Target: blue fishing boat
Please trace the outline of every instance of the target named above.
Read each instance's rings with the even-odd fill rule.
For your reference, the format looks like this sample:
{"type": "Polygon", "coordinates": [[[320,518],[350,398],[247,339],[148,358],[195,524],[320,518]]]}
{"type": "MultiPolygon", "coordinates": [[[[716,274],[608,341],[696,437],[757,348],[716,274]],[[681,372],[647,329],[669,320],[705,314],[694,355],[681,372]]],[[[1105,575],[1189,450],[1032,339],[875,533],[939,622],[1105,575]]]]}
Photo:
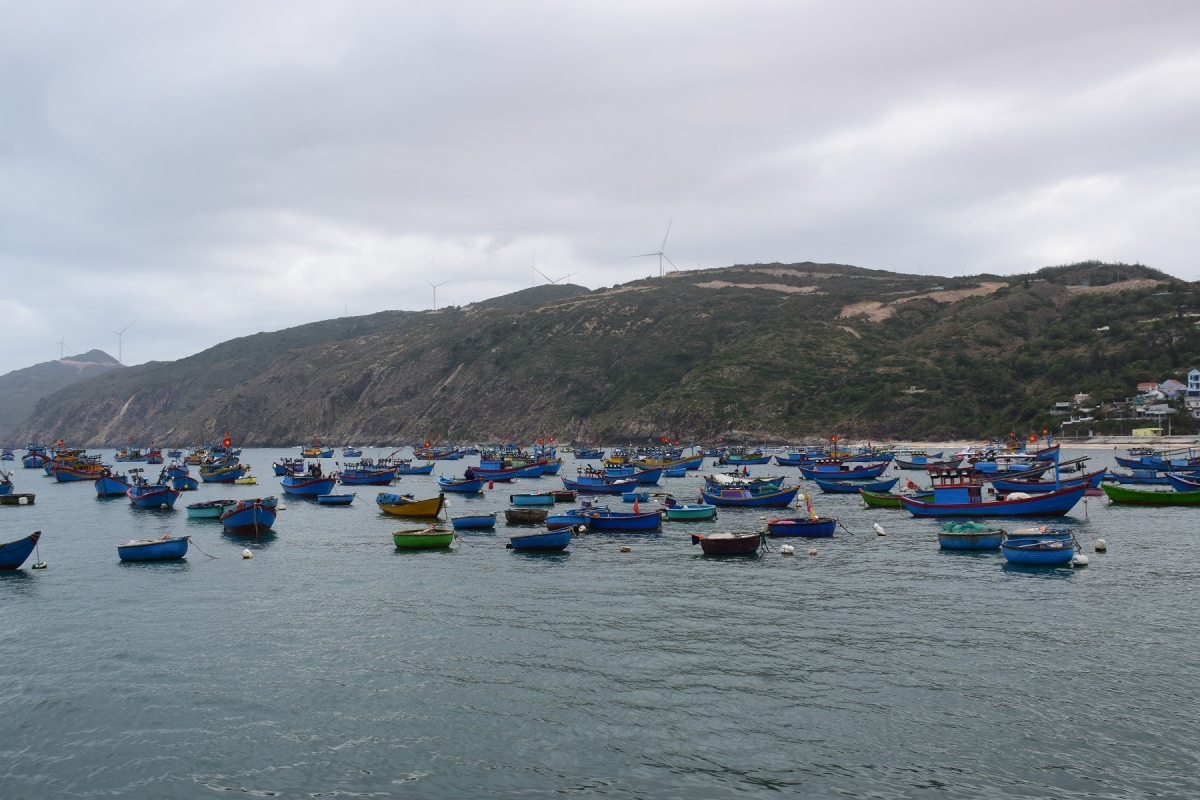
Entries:
{"type": "MultiPolygon", "coordinates": [[[[136,473],[131,479],[131,483],[126,493],[132,505],[143,508],[159,509],[165,507],[172,508],[181,493],[165,483],[148,483],[136,473]]],[[[134,473],[139,472],[133,469],[134,473]]]]}
{"type": "Polygon", "coordinates": [[[607,506],[583,506],[569,509],[548,516],[543,522],[549,530],[556,530],[561,528],[587,524],[587,514],[592,510],[607,510],[607,506]]]}
{"type": "Polygon", "coordinates": [[[178,491],[191,491],[198,490],[200,481],[186,473],[178,476],[171,479],[171,486],[178,491]]]}
{"type": "Polygon", "coordinates": [[[637,477],[619,478],[609,478],[598,475],[581,474],[575,479],[559,476],[565,488],[583,494],[620,494],[635,489],[639,484],[637,477]]]}
{"type": "Polygon", "coordinates": [[[547,460],[538,463],[542,467],[541,474],[543,475],[556,476],[560,470],[562,465],[562,460],[558,458],[547,460]]]}
{"type": "Polygon", "coordinates": [[[775,463],[780,466],[809,466],[814,462],[814,457],[807,454],[795,453],[797,454],[775,454],[774,459],[775,463]]]}
{"type": "Polygon", "coordinates": [[[350,506],[357,495],[353,493],[348,494],[334,494],[320,495],[316,498],[318,505],[341,506],[350,506]]]}
{"type": "Polygon", "coordinates": [[[958,523],[951,521],[946,521],[938,532],[939,546],[944,549],[957,550],[993,550],[1000,547],[1006,534],[1003,529],[984,526],[973,522],[958,523]]]}
{"type": "Polygon", "coordinates": [[[177,560],[183,558],[186,554],[189,542],[189,536],[173,537],[166,536],[160,539],[133,540],[117,546],[119,558],[123,561],[156,561],[177,560]]]}
{"type": "Polygon", "coordinates": [[[174,459],[178,459],[183,457],[183,453],[182,449],[176,448],[171,448],[166,451],[166,457],[174,459]]]}
{"type": "Polygon", "coordinates": [[[276,508],[264,504],[256,500],[240,501],[231,509],[225,510],[220,517],[224,530],[229,533],[242,534],[254,534],[263,533],[270,530],[277,516],[276,508]]]}
{"type": "Polygon", "coordinates": [[[220,463],[209,465],[201,466],[199,470],[200,478],[204,483],[232,483],[246,474],[250,469],[250,465],[234,463],[220,463]]]}
{"type": "Polygon", "coordinates": [[[799,517],[795,518],[773,519],[767,522],[768,535],[786,537],[805,537],[809,538],[833,536],[837,523],[837,518],[807,517],[799,517]]]}
{"type": "Polygon", "coordinates": [[[948,468],[957,465],[957,460],[942,460],[939,453],[939,457],[927,456],[914,456],[908,459],[903,459],[896,456],[892,462],[898,469],[903,470],[917,471],[926,470],[933,468],[948,468]]]}
{"type": "Polygon", "coordinates": [[[605,454],[603,448],[579,448],[574,451],[574,456],[576,460],[599,460],[604,458],[605,454]]]}
{"type": "Polygon", "coordinates": [[[1088,487],[1083,485],[1032,495],[1015,492],[987,503],[983,499],[981,489],[983,478],[968,470],[959,469],[934,470],[930,474],[934,500],[920,500],[903,494],[899,498],[903,506],[915,516],[922,517],[964,516],[985,517],[1028,517],[1064,515],[1084,497],[1088,487]]]}
{"type": "Polygon", "coordinates": [[[1051,538],[1037,537],[1021,537],[1011,536],[1001,543],[1002,554],[1010,563],[1031,566],[1058,566],[1070,563],[1075,554],[1074,538],[1055,537],[1051,538]]]}
{"type": "Polygon", "coordinates": [[[389,465],[377,465],[360,463],[346,465],[337,475],[340,482],[346,485],[390,485],[397,479],[396,467],[389,465]]]}
{"type": "Polygon", "coordinates": [[[26,449],[26,453],[22,458],[22,463],[24,468],[33,469],[43,468],[51,461],[44,446],[33,444],[29,444],[26,449]]]}
{"type": "Polygon", "coordinates": [[[996,491],[1005,494],[1014,492],[1037,493],[1044,493],[1064,488],[1071,488],[1082,485],[1088,488],[1098,488],[1107,472],[1106,468],[1074,478],[1062,478],[1057,481],[1008,480],[993,478],[990,482],[996,491]]]}
{"type": "Polygon", "coordinates": [[[117,473],[108,468],[104,468],[95,484],[96,493],[98,497],[112,497],[125,496],[130,488],[129,478],[123,474],[117,473]]]}
{"type": "Polygon", "coordinates": [[[632,503],[636,501],[645,502],[649,501],[649,492],[643,492],[635,491],[633,492],[626,492],[622,494],[622,500],[627,503],[632,503]]]}
{"type": "Polygon", "coordinates": [[[593,531],[604,532],[628,532],[657,530],[661,528],[662,514],[661,510],[650,512],[626,512],[593,510],[585,515],[589,526],[593,531]]]}
{"type": "Polygon", "coordinates": [[[684,466],[668,467],[664,469],[663,476],[669,478],[681,478],[686,477],[687,467],[684,466]]]}
{"type": "Polygon", "coordinates": [[[437,482],[440,490],[445,492],[464,493],[479,493],[483,491],[484,482],[483,478],[463,479],[446,478],[439,475],[437,482]]]}
{"type": "Polygon", "coordinates": [[[362,458],[363,452],[361,448],[350,446],[344,446],[341,454],[343,458],[362,458]]]}
{"type": "Polygon", "coordinates": [[[1194,475],[1183,476],[1172,473],[1168,473],[1165,477],[1174,490],[1178,492],[1191,492],[1200,491],[1200,476],[1194,475]]]}
{"type": "Polygon", "coordinates": [[[14,570],[19,568],[33,551],[42,535],[41,531],[36,531],[29,536],[8,543],[0,544],[0,570],[14,570]]]}
{"type": "Polygon", "coordinates": [[[284,492],[288,494],[306,496],[319,496],[331,493],[336,485],[336,476],[323,476],[319,472],[315,474],[290,475],[282,478],[281,485],[284,492]]]}
{"type": "Polygon", "coordinates": [[[152,442],[147,452],[145,460],[147,464],[164,464],[164,457],[161,448],[154,446],[152,442]]]}
{"type": "Polygon", "coordinates": [[[455,530],[493,529],[496,524],[496,514],[494,512],[485,514],[472,514],[456,516],[451,519],[451,524],[455,530]]]}
{"type": "Polygon", "coordinates": [[[12,449],[7,447],[0,451],[0,461],[14,461],[15,457],[14,453],[12,449]]]}
{"type": "Polygon", "coordinates": [[[510,503],[515,506],[549,506],[554,504],[555,500],[553,493],[527,493],[510,495],[510,503]]]}
{"type": "Polygon", "coordinates": [[[861,480],[878,478],[889,466],[887,462],[878,464],[860,467],[856,466],[850,467],[845,465],[840,461],[817,461],[810,467],[801,466],[799,469],[804,478],[809,479],[819,478],[829,480],[861,480]]]}
{"type": "Polygon", "coordinates": [[[566,549],[571,542],[573,531],[570,527],[553,531],[540,531],[532,533],[509,536],[509,545],[513,550],[538,552],[559,551],[566,549]]]}
{"type": "Polygon", "coordinates": [[[409,460],[398,461],[394,468],[394,474],[398,476],[409,475],[426,475],[431,474],[435,466],[434,462],[428,462],[420,466],[414,467],[409,460]]]}
{"type": "Polygon", "coordinates": [[[880,492],[889,492],[898,482],[899,478],[868,483],[864,482],[854,482],[834,481],[818,478],[812,479],[824,493],[856,494],[861,490],[880,492]]]}
{"type": "MultiPolygon", "coordinates": [[[[1118,473],[1110,471],[1105,479],[1120,484],[1168,485],[1169,481],[1165,474],[1161,476],[1157,471],[1142,469],[1138,469],[1129,474],[1118,473]]],[[[1193,475],[1198,473],[1185,473],[1184,476],[1193,475]]]]}
{"type": "Polygon", "coordinates": [[[282,477],[298,471],[303,472],[305,468],[305,461],[301,458],[283,458],[273,463],[273,469],[275,476],[282,477]]]}
{"type": "Polygon", "coordinates": [[[750,507],[785,507],[791,504],[800,490],[799,486],[794,488],[756,494],[745,488],[724,488],[714,491],[706,487],[701,490],[702,500],[706,503],[717,506],[750,507]]]}
{"type": "Polygon", "coordinates": [[[760,450],[747,451],[741,448],[732,448],[718,456],[718,464],[735,466],[764,465],[770,463],[772,456],[760,450]]]}

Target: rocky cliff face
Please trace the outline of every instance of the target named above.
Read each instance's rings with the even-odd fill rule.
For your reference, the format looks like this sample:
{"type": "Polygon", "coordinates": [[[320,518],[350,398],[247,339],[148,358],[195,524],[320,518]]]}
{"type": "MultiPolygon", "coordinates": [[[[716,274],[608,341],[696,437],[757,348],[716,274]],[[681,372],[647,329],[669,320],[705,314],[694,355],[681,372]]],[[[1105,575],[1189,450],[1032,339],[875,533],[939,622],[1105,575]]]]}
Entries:
{"type": "MultiPolygon", "coordinates": [[[[735,431],[792,438],[838,431],[866,436],[974,434],[1009,425],[1057,386],[1014,376],[1017,352],[1070,314],[1080,296],[1057,277],[1052,280],[985,278],[948,281],[840,266],[807,264],[749,266],[670,275],[597,291],[571,286],[543,286],[468,307],[339,319],[233,340],[188,358],[118,370],[74,385],[43,400],[15,436],[57,438],[92,447],[135,439],[185,444],[212,440],[227,430],[245,446],[304,443],[314,435],[333,442],[386,443],[424,440],[489,441],[554,434],[560,440],[618,441],[713,438],[735,431]]],[[[1148,296],[1162,282],[1191,286],[1145,269],[1147,285],[1128,289],[1148,296]]]]}
{"type": "MultiPolygon", "coordinates": [[[[116,360],[103,351],[93,350],[86,353],[43,363],[10,372],[0,376],[0,436],[6,441],[13,441],[10,431],[30,415],[39,400],[77,381],[103,373],[120,366],[116,360]]],[[[19,439],[15,443],[24,444],[19,439]]]]}

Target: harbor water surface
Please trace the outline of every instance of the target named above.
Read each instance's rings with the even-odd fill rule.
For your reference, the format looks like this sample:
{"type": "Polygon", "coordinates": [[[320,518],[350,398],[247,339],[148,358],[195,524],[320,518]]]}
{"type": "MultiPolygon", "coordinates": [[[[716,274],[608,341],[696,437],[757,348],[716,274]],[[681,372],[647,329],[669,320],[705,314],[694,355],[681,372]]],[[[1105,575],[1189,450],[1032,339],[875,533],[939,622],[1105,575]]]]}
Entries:
{"type": "MultiPolygon", "coordinates": [[[[272,536],[225,536],[217,522],[186,519],[185,503],[280,493],[269,466],[283,451],[244,452],[261,484],[186,492],[173,512],[136,510],[125,499],[97,500],[90,483],[56,484],[39,471],[15,469],[16,490],[38,493],[34,507],[0,506],[1,542],[43,530],[40,555],[50,568],[0,575],[0,736],[4,798],[91,796],[194,798],[234,791],[263,796],[534,797],[570,795],[681,798],[843,794],[862,797],[1183,797],[1200,795],[1198,562],[1191,558],[1200,510],[1115,508],[1094,497],[1058,523],[1072,527],[1092,562],[1084,569],[1016,569],[999,555],[940,552],[933,523],[899,511],[863,509],[857,497],[813,494],[816,510],[843,522],[832,540],[799,540],[795,557],[707,558],[689,540],[692,531],[759,529],[770,510],[722,510],[715,523],[668,523],[654,535],[583,534],[563,554],[524,554],[505,549],[507,527],[464,535],[451,551],[402,552],[393,547],[390,532],[414,524],[380,515],[370,486],[346,509],[286,497],[272,536]],[[115,550],[121,540],[187,533],[195,540],[185,562],[121,564],[115,550]],[[1096,538],[1108,540],[1107,554],[1091,552],[1096,538]]],[[[450,515],[508,507],[508,494],[562,486],[550,477],[497,485],[479,498],[450,496],[450,515]]],[[[406,477],[391,490],[434,496],[436,474],[458,474],[471,460],[441,463],[430,477],[406,477]]],[[[683,502],[698,498],[699,473],[659,483],[683,502]]],[[[1111,466],[1112,450],[1071,452],[1111,466]]],[[[795,468],[755,467],[753,473],[798,477],[795,468]]]]}

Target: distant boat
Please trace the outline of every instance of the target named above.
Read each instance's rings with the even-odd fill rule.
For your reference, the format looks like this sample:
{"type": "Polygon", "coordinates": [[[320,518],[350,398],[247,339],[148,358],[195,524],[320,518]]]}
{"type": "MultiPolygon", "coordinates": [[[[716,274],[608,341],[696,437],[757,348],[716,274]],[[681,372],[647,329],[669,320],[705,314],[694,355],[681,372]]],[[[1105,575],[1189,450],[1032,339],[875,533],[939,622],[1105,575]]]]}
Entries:
{"type": "Polygon", "coordinates": [[[431,474],[435,466],[431,461],[420,466],[413,467],[410,461],[399,461],[394,468],[394,472],[396,476],[409,475],[426,475],[431,474]]]}
{"type": "Polygon", "coordinates": [[[256,500],[238,502],[232,509],[225,510],[219,518],[226,532],[238,534],[257,534],[269,531],[276,519],[277,513],[275,508],[264,504],[256,500]]]}
{"type": "Polygon", "coordinates": [[[836,518],[810,517],[798,517],[786,519],[772,519],[767,522],[768,533],[773,536],[796,537],[831,537],[835,532],[837,522],[836,518]]]}
{"type": "Polygon", "coordinates": [[[22,457],[23,468],[34,469],[44,468],[50,460],[45,447],[40,445],[31,444],[26,447],[26,455],[22,457]]]}
{"type": "Polygon", "coordinates": [[[3,450],[0,450],[0,461],[15,461],[15,456],[11,448],[3,448],[3,450]]]}
{"type": "Polygon", "coordinates": [[[130,486],[129,478],[123,474],[114,472],[108,468],[104,468],[95,484],[96,493],[98,497],[110,497],[125,496],[130,486]]]}
{"type": "Polygon", "coordinates": [[[283,458],[273,463],[273,470],[275,475],[280,477],[291,474],[297,471],[303,472],[305,468],[305,461],[301,458],[283,458]]]}
{"type": "Polygon", "coordinates": [[[552,531],[541,531],[530,533],[513,535],[509,537],[509,545],[513,550],[536,552],[549,552],[565,550],[569,545],[573,536],[573,531],[570,527],[552,531]]]}
{"type": "Polygon", "coordinates": [[[186,554],[189,542],[189,536],[181,537],[164,537],[160,539],[133,540],[117,546],[119,558],[123,561],[154,561],[177,560],[183,558],[186,554]]]}
{"type": "Polygon", "coordinates": [[[250,470],[250,465],[240,464],[220,464],[218,465],[208,465],[200,467],[199,474],[202,481],[206,483],[232,483],[246,474],[250,470]]]}
{"type": "Polygon", "coordinates": [[[566,489],[573,490],[581,494],[621,494],[634,489],[641,484],[636,476],[624,478],[609,478],[598,475],[581,474],[575,479],[559,476],[566,489]]]}
{"type": "Polygon", "coordinates": [[[190,504],[186,507],[187,513],[189,519],[219,519],[222,515],[227,507],[234,506],[238,501],[219,499],[190,504]]]}
{"type": "Polygon", "coordinates": [[[744,488],[724,488],[714,492],[707,488],[701,489],[701,495],[704,502],[718,506],[769,507],[785,507],[791,504],[800,490],[798,486],[794,488],[759,494],[754,494],[751,490],[744,488]]]}
{"type": "Polygon", "coordinates": [[[33,551],[42,535],[41,531],[36,531],[29,536],[4,544],[0,544],[0,570],[14,570],[19,568],[33,551]]]}
{"type": "Polygon", "coordinates": [[[525,494],[516,494],[510,495],[510,503],[515,506],[547,506],[552,505],[556,502],[552,493],[527,493],[525,494]]]}
{"type": "Polygon", "coordinates": [[[171,479],[172,487],[178,491],[193,491],[199,489],[199,481],[188,474],[183,474],[171,479]]]}
{"type": "Polygon", "coordinates": [[[144,508],[172,508],[181,493],[165,483],[149,483],[139,476],[135,475],[131,480],[131,484],[126,493],[132,505],[144,508]]]}
{"type": "Polygon", "coordinates": [[[305,458],[333,458],[333,448],[321,445],[318,439],[314,436],[314,444],[301,450],[301,456],[305,458]]]}
{"type": "Polygon", "coordinates": [[[599,532],[617,532],[650,531],[661,529],[662,513],[661,509],[649,512],[591,511],[586,516],[588,525],[591,530],[599,532]]]}
{"type": "Polygon", "coordinates": [[[761,534],[749,532],[720,532],[706,535],[696,534],[691,535],[692,545],[700,544],[705,555],[749,555],[757,553],[762,539],[761,534]]]}
{"type": "Polygon", "coordinates": [[[336,494],[320,495],[316,498],[318,505],[345,506],[351,505],[357,494],[352,493],[350,494],[336,494]]]}
{"type": "Polygon", "coordinates": [[[393,540],[396,547],[402,549],[437,549],[449,547],[453,541],[455,535],[453,529],[448,530],[430,525],[426,528],[397,531],[393,533],[393,540]]]}
{"type": "Polygon", "coordinates": [[[462,479],[446,478],[439,476],[437,482],[440,490],[444,492],[465,493],[478,493],[483,492],[484,480],[480,478],[468,479],[462,479]]]}
{"type": "Polygon", "coordinates": [[[363,454],[362,448],[360,448],[349,446],[344,446],[341,454],[343,458],[361,458],[363,454]]]}
{"type": "Polygon", "coordinates": [[[332,492],[337,482],[336,476],[325,476],[314,463],[306,474],[297,474],[284,476],[281,481],[281,485],[285,493],[294,495],[311,496],[325,495],[332,492]]]}
{"type": "Polygon", "coordinates": [[[164,459],[161,448],[151,445],[146,454],[145,461],[149,464],[164,464],[164,459]]]}
{"type": "Polygon", "coordinates": [[[548,514],[547,510],[543,508],[512,508],[504,510],[506,521],[510,524],[542,524],[547,520],[548,514]]]}
{"type": "Polygon", "coordinates": [[[355,464],[346,464],[338,474],[339,481],[346,485],[390,485],[396,480],[396,467],[389,465],[379,465],[363,462],[355,464]]]}
{"type": "Polygon", "coordinates": [[[443,509],[445,504],[445,496],[441,494],[434,498],[417,500],[411,495],[400,495],[380,492],[377,497],[376,501],[381,511],[388,514],[404,517],[437,517],[443,509]]]}
{"type": "MultiPolygon", "coordinates": [[[[903,505],[900,499],[900,495],[892,494],[888,492],[878,492],[862,489],[859,494],[866,505],[873,508],[888,508],[903,509],[903,505]]],[[[919,491],[907,494],[913,499],[931,501],[935,494],[931,491],[919,491]]]]}
{"type": "Polygon", "coordinates": [[[679,521],[711,520],[716,518],[716,506],[706,503],[683,504],[676,502],[674,498],[669,495],[663,500],[664,512],[668,520],[679,521]]]}
{"type": "Polygon", "coordinates": [[[819,478],[829,480],[857,480],[878,478],[890,466],[887,462],[861,467],[857,466],[849,467],[838,461],[813,462],[811,467],[803,466],[799,467],[799,472],[807,479],[819,478]]]}
{"type": "Polygon", "coordinates": [[[883,493],[889,492],[898,482],[900,478],[894,478],[889,480],[866,483],[862,482],[834,481],[817,478],[813,478],[813,480],[823,492],[830,493],[855,494],[861,491],[867,491],[883,493]]]}
{"type": "Polygon", "coordinates": [[[493,529],[496,524],[496,516],[495,512],[484,514],[471,514],[458,516],[451,519],[452,527],[457,530],[493,529]]]}

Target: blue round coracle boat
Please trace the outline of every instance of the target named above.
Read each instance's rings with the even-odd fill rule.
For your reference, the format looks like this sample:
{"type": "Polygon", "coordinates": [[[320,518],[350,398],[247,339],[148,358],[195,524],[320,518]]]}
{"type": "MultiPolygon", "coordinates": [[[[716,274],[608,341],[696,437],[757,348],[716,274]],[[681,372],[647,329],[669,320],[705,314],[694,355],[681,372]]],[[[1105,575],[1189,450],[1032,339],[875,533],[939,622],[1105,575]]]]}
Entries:
{"type": "Polygon", "coordinates": [[[1057,566],[1070,563],[1075,553],[1075,544],[1073,538],[1039,538],[1011,537],[1001,544],[1003,554],[1010,563],[1023,565],[1042,566],[1057,566]]]}
{"type": "Polygon", "coordinates": [[[455,530],[472,530],[491,529],[495,527],[496,523],[496,514],[493,512],[488,514],[483,514],[461,515],[451,519],[451,524],[455,530]]]}
{"type": "Polygon", "coordinates": [[[166,538],[154,540],[134,540],[117,546],[119,558],[123,561],[155,561],[176,560],[184,557],[188,549],[189,537],[166,538]]]}
{"type": "Polygon", "coordinates": [[[554,531],[541,531],[533,533],[510,536],[510,547],[515,550],[530,551],[562,551],[570,544],[573,533],[571,527],[554,531]]]}

